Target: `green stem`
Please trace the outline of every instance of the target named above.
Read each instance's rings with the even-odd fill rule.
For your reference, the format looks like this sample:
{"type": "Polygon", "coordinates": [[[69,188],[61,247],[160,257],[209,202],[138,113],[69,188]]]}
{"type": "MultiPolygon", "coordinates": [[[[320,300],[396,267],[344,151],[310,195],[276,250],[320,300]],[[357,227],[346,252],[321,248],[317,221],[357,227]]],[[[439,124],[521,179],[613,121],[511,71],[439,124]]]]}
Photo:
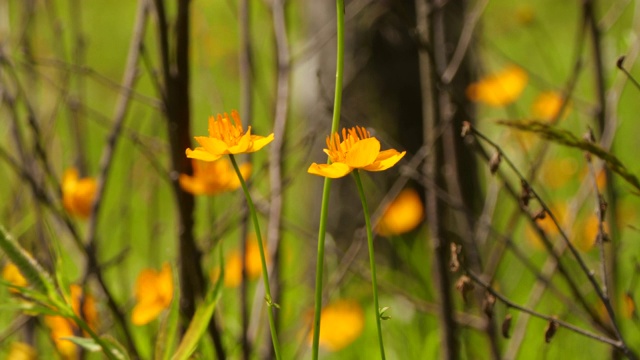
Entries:
{"type": "Polygon", "coordinates": [[[274,317],[272,307],[277,306],[273,301],[271,295],[265,254],[256,210],[245,181],[243,178],[234,156],[230,153],[229,157],[240,182],[245,195],[254,226],[261,260],[263,282],[264,282],[267,305],[268,318],[273,346],[276,359],[281,360],[279,344],[277,336],[274,317]]]}
{"type": "Polygon", "coordinates": [[[358,188],[359,195],[362,203],[365,220],[369,253],[370,267],[373,291],[374,303],[376,314],[376,323],[381,356],[383,360],[385,359],[385,355],[381,327],[381,320],[380,309],[378,300],[377,283],[375,261],[373,239],[372,229],[370,219],[367,203],[362,183],[358,169],[352,171],[358,188]]]}
{"type": "MultiPolygon", "coordinates": [[[[318,360],[320,328],[320,318],[322,306],[323,271],[326,227],[327,222],[331,179],[325,178],[323,190],[320,220],[318,236],[318,245],[316,269],[315,304],[313,331],[312,360],[318,360]]],[[[336,67],[336,78],[333,115],[332,122],[331,133],[337,132],[339,126],[342,98],[342,88],[344,68],[344,0],[336,0],[337,46],[336,67]]]]}

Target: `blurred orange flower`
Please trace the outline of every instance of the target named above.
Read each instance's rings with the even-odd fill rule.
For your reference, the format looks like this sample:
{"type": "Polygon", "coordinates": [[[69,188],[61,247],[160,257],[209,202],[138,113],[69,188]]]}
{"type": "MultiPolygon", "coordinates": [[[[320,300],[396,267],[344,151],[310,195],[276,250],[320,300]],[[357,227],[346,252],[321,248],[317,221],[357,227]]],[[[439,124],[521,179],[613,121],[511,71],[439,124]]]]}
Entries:
{"type": "MultiPolygon", "coordinates": [[[[532,108],[532,113],[535,118],[542,120],[550,121],[555,119],[559,117],[559,111],[561,110],[563,102],[563,98],[561,94],[553,91],[547,91],[539,94],[534,101],[532,108]]],[[[568,104],[564,111],[565,116],[569,109],[568,104]]]]}
{"type": "Polygon", "coordinates": [[[163,263],[162,270],[146,269],[141,271],[137,279],[135,291],[136,303],[132,312],[132,323],[136,325],[144,325],[155,319],[162,311],[170,306],[173,296],[173,281],[171,268],[168,263],[163,263]]]}
{"type": "MultiPolygon", "coordinates": [[[[578,234],[577,238],[573,241],[577,248],[584,252],[588,251],[596,244],[596,240],[599,232],[599,222],[597,216],[593,214],[587,218],[587,219],[582,225],[582,232],[578,234]]],[[[605,221],[603,224],[605,234],[609,234],[609,226],[605,221]]]]}
{"type": "MultiPolygon", "coordinates": [[[[76,336],[80,330],[76,324],[71,320],[61,316],[45,316],[45,323],[50,330],[50,334],[60,355],[65,359],[73,359],[77,358],[77,346],[69,340],[63,339],[65,337],[76,336]]],[[[95,299],[89,294],[84,295],[81,287],[75,284],[70,286],[70,293],[71,299],[69,300],[74,312],[77,316],[82,317],[87,324],[92,329],[96,329],[98,325],[98,316],[95,299]],[[82,302],[82,313],[80,313],[80,308],[82,302]]]]}
{"type": "Polygon", "coordinates": [[[466,90],[466,94],[469,99],[475,102],[479,102],[496,107],[507,105],[513,102],[519,97],[527,83],[528,79],[527,73],[519,67],[512,65],[495,74],[489,75],[468,86],[466,90]]]}
{"type": "Polygon", "coordinates": [[[331,178],[338,178],[343,177],[350,173],[355,169],[361,169],[369,171],[380,171],[385,170],[393,166],[404,156],[406,152],[401,153],[394,149],[380,151],[380,143],[375,137],[371,137],[370,132],[361,127],[357,126],[350,129],[343,128],[342,133],[342,142],[337,132],[332,135],[327,137],[326,142],[328,148],[323,150],[330,158],[331,164],[320,164],[314,163],[308,168],[308,173],[331,178]]]}
{"type": "Polygon", "coordinates": [[[91,213],[91,209],[97,187],[96,180],[92,178],[79,178],[77,169],[73,168],[70,168],[65,171],[62,183],[63,205],[67,212],[72,215],[84,218],[87,218],[91,213]]]}
{"type": "Polygon", "coordinates": [[[418,192],[410,187],[401,191],[397,197],[388,205],[384,213],[376,227],[376,232],[383,236],[388,236],[399,235],[410,231],[417,227],[422,221],[424,217],[424,208],[418,192]]]}
{"type": "MultiPolygon", "coordinates": [[[[362,308],[358,302],[351,300],[339,300],[323,308],[321,312],[319,341],[320,345],[330,351],[334,352],[344,348],[356,340],[362,333],[364,326],[364,316],[362,308]]],[[[313,334],[311,331],[308,337],[308,343],[312,344],[313,334]]]]}
{"type": "MultiPolygon", "coordinates": [[[[185,174],[180,174],[179,181],[181,188],[186,191],[195,195],[215,195],[223,192],[235,190],[240,187],[240,182],[229,161],[225,159],[220,159],[212,162],[197,160],[193,160],[193,164],[194,172],[193,176],[185,174]]],[[[242,164],[239,168],[245,181],[251,174],[251,164],[242,164]]]]}
{"type": "Polygon", "coordinates": [[[32,347],[26,343],[18,342],[12,342],[10,346],[8,356],[7,354],[7,359],[12,360],[36,360],[38,357],[37,351],[32,347]]]}
{"type": "MultiPolygon", "coordinates": [[[[552,242],[555,236],[559,234],[558,228],[554,223],[549,214],[545,214],[545,218],[534,220],[537,224],[549,238],[552,242]]],[[[544,248],[544,245],[537,232],[531,224],[526,224],[525,236],[534,247],[540,249],[544,248]]],[[[562,227],[566,214],[566,205],[562,204],[550,208],[558,220],[562,227]]]]}
{"type": "Polygon", "coordinates": [[[212,116],[209,119],[209,124],[208,128],[209,136],[196,136],[195,139],[201,146],[194,150],[186,149],[186,157],[206,161],[214,161],[227,154],[251,153],[259,150],[271,142],[275,138],[273,133],[265,137],[255,135],[251,135],[251,126],[248,127],[245,133],[238,114],[235,110],[230,113],[233,120],[233,124],[226,113],[217,115],[217,119],[212,116]]]}
{"type": "Polygon", "coordinates": [[[545,160],[542,165],[541,178],[544,185],[553,189],[557,189],[563,187],[570,180],[575,177],[578,169],[578,165],[575,159],[567,157],[568,158],[554,158],[545,160]]]}
{"type": "MultiPolygon", "coordinates": [[[[247,238],[245,260],[247,276],[248,280],[256,280],[262,273],[262,266],[258,243],[254,233],[247,238]]],[[[242,265],[241,252],[238,250],[232,250],[227,255],[225,260],[224,285],[229,288],[233,288],[239,286],[242,280],[242,265]]],[[[215,267],[211,273],[211,277],[214,282],[219,278],[219,269],[215,267]]]]}
{"type": "MultiPolygon", "coordinates": [[[[4,267],[2,273],[2,278],[9,283],[14,286],[19,287],[24,287],[28,286],[28,281],[24,277],[17,266],[9,261],[4,267]]],[[[16,288],[10,287],[9,290],[10,292],[15,293],[20,292],[16,288]]]]}

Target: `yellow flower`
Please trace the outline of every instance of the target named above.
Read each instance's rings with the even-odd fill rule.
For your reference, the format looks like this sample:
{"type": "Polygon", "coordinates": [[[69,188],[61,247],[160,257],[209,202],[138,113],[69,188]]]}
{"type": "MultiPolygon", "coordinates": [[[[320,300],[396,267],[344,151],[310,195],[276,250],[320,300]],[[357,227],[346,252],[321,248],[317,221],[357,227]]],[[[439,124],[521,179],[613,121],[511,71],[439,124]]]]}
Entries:
{"type": "MultiPolygon", "coordinates": [[[[356,301],[350,300],[339,300],[329,305],[322,309],[321,316],[319,344],[328,350],[334,352],[343,349],[357,339],[362,333],[364,326],[364,316],[362,308],[356,301]]],[[[311,343],[313,338],[313,333],[311,332],[308,338],[308,342],[311,343]]]]}
{"type": "Polygon", "coordinates": [[[226,113],[217,115],[217,119],[212,116],[209,119],[209,124],[208,128],[209,136],[196,136],[195,140],[202,146],[195,149],[196,150],[186,149],[186,157],[207,161],[214,161],[227,154],[251,153],[259,150],[271,142],[275,138],[273,133],[265,137],[256,135],[251,135],[251,126],[248,127],[246,133],[243,128],[238,114],[235,110],[230,113],[233,120],[233,124],[226,113]]]}
{"type": "Polygon", "coordinates": [[[408,188],[401,191],[397,197],[389,204],[376,227],[376,232],[383,236],[390,236],[403,234],[412,230],[420,224],[424,216],[424,210],[422,202],[417,191],[411,188],[408,188]]]}
{"type": "Polygon", "coordinates": [[[567,182],[573,179],[578,171],[578,166],[575,160],[571,158],[562,158],[558,159],[547,159],[542,165],[541,179],[544,185],[554,189],[560,188],[567,184],[567,182]]]}
{"type": "Polygon", "coordinates": [[[357,126],[352,129],[342,129],[342,142],[338,133],[334,133],[333,136],[328,136],[326,142],[328,148],[323,150],[329,157],[331,164],[320,164],[314,163],[308,168],[308,173],[331,178],[339,178],[345,176],[355,169],[361,169],[369,171],[380,171],[385,170],[393,166],[404,156],[406,152],[400,153],[394,149],[380,151],[380,143],[375,137],[371,137],[369,132],[361,127],[357,126]]]}
{"type": "MultiPolygon", "coordinates": [[[[596,240],[599,232],[599,222],[597,216],[592,213],[582,225],[582,234],[579,234],[577,238],[573,241],[577,248],[584,252],[588,251],[596,244],[596,240]]],[[[605,221],[603,224],[604,231],[607,235],[609,232],[609,226],[605,221]]]]}
{"type": "Polygon", "coordinates": [[[499,107],[512,103],[519,97],[527,83],[528,79],[527,72],[516,66],[510,66],[499,72],[487,76],[472,84],[467,87],[466,92],[467,97],[472,101],[479,102],[492,106],[499,107]]]}
{"type": "MultiPolygon", "coordinates": [[[[240,182],[236,174],[228,160],[220,159],[212,162],[208,162],[197,160],[193,160],[193,164],[194,172],[193,176],[185,174],[180,174],[179,181],[181,188],[186,191],[195,195],[215,195],[223,192],[235,190],[240,187],[240,182]]],[[[241,164],[240,170],[245,181],[250,176],[251,170],[251,164],[241,164]]]]}
{"type": "MultiPolygon", "coordinates": [[[[553,242],[553,240],[559,233],[558,229],[549,214],[545,214],[545,218],[534,220],[547,236],[548,239],[553,242]]],[[[544,249],[544,245],[537,232],[531,224],[527,224],[525,230],[526,237],[533,246],[538,249],[544,249]]],[[[562,227],[567,212],[566,205],[560,203],[559,205],[550,207],[552,212],[553,212],[562,227]]]]}
{"type": "Polygon", "coordinates": [[[8,354],[7,359],[14,360],[36,360],[38,357],[37,351],[32,347],[26,343],[18,342],[12,342],[8,354]]]}
{"type": "MultiPolygon", "coordinates": [[[[532,113],[534,117],[541,120],[545,120],[550,121],[557,118],[560,111],[563,103],[563,99],[560,93],[551,91],[547,91],[539,94],[534,101],[532,108],[532,113]]],[[[568,111],[568,105],[564,111],[565,116],[568,111]]]]}
{"type": "MultiPolygon", "coordinates": [[[[224,284],[226,287],[233,288],[239,286],[242,280],[242,267],[241,254],[239,250],[232,250],[226,257],[225,261],[224,284]]],[[[247,240],[247,248],[245,258],[247,276],[249,280],[253,280],[259,277],[262,273],[262,265],[257,240],[254,233],[247,240]]],[[[216,268],[211,273],[211,277],[214,282],[218,279],[220,269],[216,268]]]]}
{"type": "Polygon", "coordinates": [[[91,214],[91,209],[97,186],[95,179],[91,178],[79,178],[78,171],[74,168],[70,168],[65,171],[62,182],[63,202],[63,206],[69,214],[85,218],[91,214]]]}
{"type": "MultiPolygon", "coordinates": [[[[45,316],[45,323],[50,330],[50,334],[59,352],[64,359],[73,359],[77,357],[77,348],[75,344],[62,338],[78,335],[79,329],[77,325],[72,321],[62,316],[45,316]]],[[[75,314],[83,318],[89,327],[96,330],[98,326],[98,315],[95,300],[90,294],[83,295],[82,288],[75,284],[70,287],[71,300],[69,300],[75,314]],[[80,311],[81,302],[83,302],[82,313],[80,311]]]]}
{"type": "Polygon", "coordinates": [[[168,263],[164,263],[161,271],[156,271],[152,269],[146,269],[141,272],[138,277],[135,291],[136,303],[132,313],[132,322],[136,325],[144,325],[155,319],[162,311],[170,306],[173,295],[173,283],[171,267],[168,263]]]}
{"type": "MultiPolygon", "coordinates": [[[[4,267],[2,273],[2,277],[4,280],[17,287],[24,287],[28,286],[28,283],[16,265],[12,263],[7,263],[4,267]]],[[[15,293],[20,292],[16,288],[10,287],[9,290],[10,292],[15,293]]]]}

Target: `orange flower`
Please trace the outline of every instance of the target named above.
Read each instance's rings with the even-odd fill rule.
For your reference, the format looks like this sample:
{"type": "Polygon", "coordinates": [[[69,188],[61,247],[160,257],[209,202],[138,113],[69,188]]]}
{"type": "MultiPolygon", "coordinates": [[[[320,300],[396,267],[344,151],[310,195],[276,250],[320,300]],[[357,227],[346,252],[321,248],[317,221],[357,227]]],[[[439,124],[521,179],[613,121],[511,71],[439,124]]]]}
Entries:
{"type": "Polygon", "coordinates": [[[498,107],[512,103],[519,97],[527,83],[528,79],[527,72],[516,66],[510,66],[499,72],[487,76],[468,86],[466,90],[466,94],[469,99],[475,102],[480,102],[491,106],[498,107]]]}
{"type": "MultiPolygon", "coordinates": [[[[362,333],[364,326],[364,316],[362,308],[358,302],[351,300],[339,300],[329,305],[322,309],[321,315],[319,344],[328,350],[334,352],[343,349],[357,339],[362,333]]],[[[311,332],[308,338],[308,342],[311,343],[313,338],[313,333],[311,332]]]]}
{"type": "Polygon", "coordinates": [[[78,171],[74,168],[70,168],[65,171],[62,182],[63,204],[64,207],[69,214],[84,218],[87,218],[91,213],[91,209],[94,199],[97,186],[95,179],[91,178],[79,178],[78,171]]]}
{"type": "Polygon", "coordinates": [[[408,188],[401,191],[397,197],[389,204],[376,227],[376,232],[383,236],[390,236],[403,234],[412,230],[420,224],[424,217],[424,210],[422,202],[417,191],[411,188],[408,188]]]}
{"type": "Polygon", "coordinates": [[[7,354],[7,359],[14,360],[36,360],[38,357],[37,351],[32,347],[26,343],[18,342],[12,342],[10,346],[8,356],[7,354]]]}
{"type": "MultiPolygon", "coordinates": [[[[7,263],[4,267],[2,273],[2,278],[8,282],[12,285],[16,287],[24,287],[28,286],[28,283],[16,265],[12,263],[7,263]]],[[[9,291],[13,293],[17,293],[20,291],[14,287],[10,287],[9,291]]]]}
{"type": "Polygon", "coordinates": [[[314,163],[308,168],[308,173],[331,178],[337,178],[344,177],[355,169],[361,169],[369,171],[380,171],[385,170],[393,166],[404,156],[406,152],[400,153],[394,149],[380,151],[380,143],[375,137],[371,137],[370,133],[362,127],[357,126],[352,129],[342,129],[342,142],[338,133],[334,133],[333,136],[328,136],[326,142],[328,148],[323,150],[330,158],[331,164],[320,164],[314,163]]]}
{"type": "MultiPolygon", "coordinates": [[[[546,235],[552,241],[555,236],[559,234],[558,228],[547,213],[543,219],[537,219],[536,222],[546,235]]],[[[525,232],[527,238],[534,247],[540,249],[544,248],[542,241],[539,237],[537,232],[531,224],[527,224],[525,232]]],[[[562,225],[566,215],[566,205],[562,204],[551,208],[551,210],[558,220],[561,226],[562,225]]]]}
{"type": "MultiPolygon", "coordinates": [[[[224,285],[227,287],[232,288],[239,286],[242,280],[242,265],[241,254],[239,250],[232,250],[225,258],[224,285]]],[[[246,244],[247,248],[245,258],[246,269],[248,279],[251,280],[257,279],[262,273],[262,266],[258,244],[254,233],[247,240],[246,244]]],[[[218,279],[219,273],[219,268],[215,268],[211,273],[211,277],[214,282],[218,279]]]]}
{"type": "MultiPolygon", "coordinates": [[[[563,103],[563,99],[562,95],[556,92],[552,91],[547,91],[539,94],[534,101],[532,108],[532,113],[534,117],[543,120],[551,121],[557,118],[561,109],[563,103]]],[[[565,116],[568,112],[568,105],[564,111],[565,116]]]]}
{"type": "MultiPolygon", "coordinates": [[[[597,216],[593,214],[587,218],[587,219],[582,225],[582,234],[578,233],[578,237],[573,241],[577,248],[584,252],[588,251],[596,244],[596,240],[599,232],[599,222],[597,216]]],[[[609,232],[609,225],[605,222],[603,224],[604,231],[607,235],[609,232]]]]}
{"type": "MultiPolygon", "coordinates": [[[[77,346],[73,343],[63,338],[77,335],[76,333],[80,331],[78,327],[73,321],[61,316],[45,316],[45,323],[50,330],[50,334],[59,352],[64,359],[73,359],[77,357],[77,346]]],[[[69,300],[73,309],[74,313],[78,316],[82,317],[90,328],[96,329],[98,325],[98,314],[96,308],[95,300],[89,293],[83,297],[82,287],[74,284],[70,288],[71,299],[69,300]],[[80,305],[83,301],[82,314],[80,312],[80,305]]]]}
{"type": "Polygon", "coordinates": [[[271,142],[275,138],[273,133],[265,137],[255,135],[251,135],[251,126],[248,127],[246,133],[243,128],[238,114],[235,110],[230,113],[234,123],[233,124],[226,113],[217,115],[217,119],[212,116],[209,119],[209,124],[208,128],[209,136],[198,136],[194,139],[202,146],[195,149],[196,150],[187,149],[186,154],[188,158],[198,159],[205,161],[214,161],[227,154],[251,153],[259,150],[271,142]]]}
{"type": "Polygon", "coordinates": [[[161,271],[156,271],[152,269],[146,269],[141,272],[138,277],[135,291],[136,303],[132,313],[132,322],[136,325],[144,325],[155,319],[162,311],[170,306],[173,295],[173,283],[171,267],[168,263],[164,263],[161,271]]]}
{"type": "Polygon", "coordinates": [[[557,189],[562,187],[567,184],[568,181],[575,177],[578,166],[575,160],[571,158],[561,158],[559,159],[551,159],[545,160],[542,166],[541,179],[545,185],[553,189],[557,189]]]}
{"type": "MultiPolygon", "coordinates": [[[[240,187],[240,182],[236,174],[228,160],[224,159],[220,159],[212,162],[193,160],[194,173],[193,176],[185,174],[180,174],[179,181],[181,188],[186,191],[195,195],[215,195],[223,192],[235,190],[240,187]]],[[[251,164],[243,164],[239,167],[245,181],[250,176],[251,170],[251,164]]]]}

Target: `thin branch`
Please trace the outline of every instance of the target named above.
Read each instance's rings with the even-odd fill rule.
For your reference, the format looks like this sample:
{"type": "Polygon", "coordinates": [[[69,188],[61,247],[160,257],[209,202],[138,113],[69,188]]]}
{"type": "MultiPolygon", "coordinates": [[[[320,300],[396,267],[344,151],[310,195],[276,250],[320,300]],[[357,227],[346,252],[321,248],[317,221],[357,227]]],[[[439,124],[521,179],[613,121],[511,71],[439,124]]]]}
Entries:
{"type": "Polygon", "coordinates": [[[547,321],[556,323],[558,325],[568,329],[574,332],[587,337],[610,345],[626,353],[628,350],[623,342],[619,340],[615,340],[598,334],[593,333],[561,320],[557,319],[556,317],[542,314],[533,310],[517,304],[510,300],[505,296],[498,292],[485,282],[477,275],[472,272],[468,272],[469,277],[476,283],[487,290],[492,295],[509,307],[520,311],[530,315],[547,321]]]}

